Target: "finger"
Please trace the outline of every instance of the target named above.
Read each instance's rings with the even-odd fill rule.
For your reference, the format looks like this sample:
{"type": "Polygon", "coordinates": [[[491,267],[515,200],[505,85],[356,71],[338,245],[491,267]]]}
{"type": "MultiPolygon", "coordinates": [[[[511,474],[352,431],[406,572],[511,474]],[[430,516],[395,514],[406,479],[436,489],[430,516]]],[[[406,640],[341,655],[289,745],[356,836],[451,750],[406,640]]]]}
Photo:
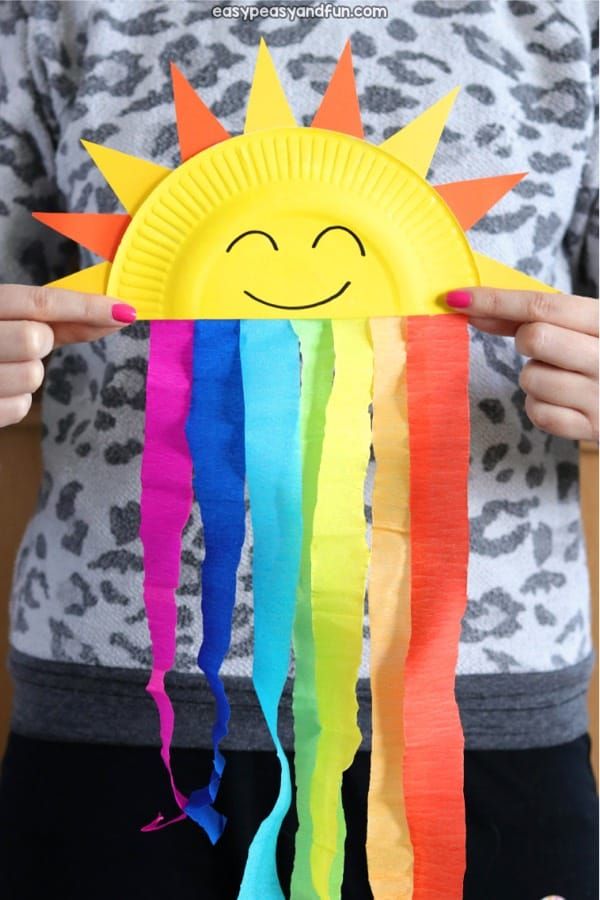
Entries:
{"type": "Polygon", "coordinates": [[[579,411],[543,402],[527,396],[525,403],[525,410],[533,425],[542,431],[564,438],[572,440],[598,440],[598,436],[588,418],[579,411]]]}
{"type": "Polygon", "coordinates": [[[578,373],[570,372],[535,361],[530,361],[522,368],[519,378],[519,384],[525,393],[541,401],[578,410],[587,415],[593,402],[594,386],[592,379],[578,373]]]}
{"type": "Polygon", "coordinates": [[[519,326],[515,335],[515,347],[519,353],[550,365],[597,378],[599,369],[598,356],[598,338],[545,323],[536,322],[519,326]]]}
{"type": "Polygon", "coordinates": [[[32,321],[8,321],[0,323],[0,362],[17,362],[43,358],[52,350],[54,343],[54,332],[48,324],[32,321]]]}
{"type": "Polygon", "coordinates": [[[469,324],[483,332],[495,335],[508,336],[514,336],[517,330],[520,326],[520,323],[507,320],[478,317],[469,317],[469,324]]]}
{"type": "Polygon", "coordinates": [[[44,366],[40,359],[33,359],[26,362],[4,363],[0,365],[0,398],[7,397],[12,397],[35,392],[43,380],[45,371],[44,366]]]}
{"type": "Polygon", "coordinates": [[[598,301],[590,298],[557,293],[550,293],[504,290],[487,287],[471,287],[449,292],[446,296],[446,301],[455,311],[465,313],[469,316],[507,320],[519,322],[545,322],[587,334],[598,336],[598,301]]]}
{"type": "Polygon", "coordinates": [[[24,395],[6,398],[0,398],[0,427],[3,427],[18,423],[28,414],[33,399],[31,394],[22,394],[24,395]]]}
{"type": "Polygon", "coordinates": [[[11,320],[20,320],[25,319],[50,323],[55,322],[81,323],[87,326],[112,327],[116,324],[131,324],[135,319],[135,309],[106,296],[82,293],[56,288],[5,284],[0,286],[0,319],[11,320]]]}

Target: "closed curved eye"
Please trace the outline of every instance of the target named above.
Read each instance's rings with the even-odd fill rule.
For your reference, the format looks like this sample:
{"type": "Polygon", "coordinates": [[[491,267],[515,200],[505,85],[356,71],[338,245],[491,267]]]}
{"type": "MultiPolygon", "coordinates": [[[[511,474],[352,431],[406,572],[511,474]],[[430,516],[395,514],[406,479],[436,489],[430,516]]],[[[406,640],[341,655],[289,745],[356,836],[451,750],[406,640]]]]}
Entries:
{"type": "Polygon", "coordinates": [[[329,226],[324,229],[317,235],[312,244],[312,248],[315,248],[323,236],[329,232],[336,230],[340,230],[349,234],[355,241],[359,247],[361,256],[366,256],[364,245],[360,239],[352,230],[345,226],[339,225],[332,225],[334,226],[329,226]]]}
{"type": "Polygon", "coordinates": [[[253,229],[244,232],[235,237],[226,248],[226,252],[230,252],[237,242],[246,237],[252,235],[262,235],[270,242],[274,250],[279,250],[278,246],[274,238],[268,232],[253,229]]]}

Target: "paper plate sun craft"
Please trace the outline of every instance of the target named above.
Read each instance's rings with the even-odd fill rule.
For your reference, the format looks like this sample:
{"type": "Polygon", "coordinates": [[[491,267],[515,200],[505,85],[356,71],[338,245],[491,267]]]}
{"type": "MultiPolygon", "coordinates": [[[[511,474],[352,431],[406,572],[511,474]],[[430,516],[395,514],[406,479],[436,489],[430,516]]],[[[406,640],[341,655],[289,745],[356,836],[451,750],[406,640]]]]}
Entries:
{"type": "MultiPolygon", "coordinates": [[[[453,691],[460,626],[465,607],[468,552],[467,487],[469,452],[467,323],[440,300],[448,289],[469,285],[540,289],[540,283],[472,250],[464,233],[524,176],[520,173],[433,186],[425,178],[457,91],[450,93],[379,146],[364,142],[349,45],[345,48],[310,128],[297,127],[266,49],[261,41],[243,135],[231,137],[173,65],[173,88],[182,163],[174,170],[86,141],[85,146],[127,211],[123,214],[35,213],[38,219],[105,258],[104,262],[54,283],[68,289],[109,294],[135,306],[140,320],[151,320],[141,479],[141,538],[144,550],[144,600],[154,654],[149,687],[159,713],[162,754],[180,813],[172,822],[190,816],[216,841],[226,824],[217,802],[230,709],[219,671],[229,648],[238,566],[245,533],[245,485],[249,492],[254,544],[254,685],[282,768],[278,801],[253,838],[239,896],[245,900],[281,900],[275,860],[276,838],[291,801],[291,775],[276,729],[293,644],[296,807],[299,821],[291,895],[296,900],[340,897],[345,831],[340,782],[360,745],[356,693],[367,588],[373,713],[367,847],[370,881],[375,900],[461,898],[464,869],[463,738],[453,691]],[[173,667],[181,537],[195,495],[202,518],[205,546],[202,574],[203,637],[197,661],[215,696],[214,767],[209,783],[185,797],[177,788],[169,760],[175,715],[165,688],[165,675],[173,667]],[[370,543],[366,537],[363,484],[372,446],[376,462],[370,543]]],[[[171,824],[160,815],[146,830],[171,824]]]]}

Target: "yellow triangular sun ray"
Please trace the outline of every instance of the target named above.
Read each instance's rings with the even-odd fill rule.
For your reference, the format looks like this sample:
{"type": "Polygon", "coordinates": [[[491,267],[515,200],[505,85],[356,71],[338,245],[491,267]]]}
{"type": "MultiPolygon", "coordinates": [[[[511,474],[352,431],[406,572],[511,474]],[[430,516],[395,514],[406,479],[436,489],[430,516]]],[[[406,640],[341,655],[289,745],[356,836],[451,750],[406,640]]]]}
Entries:
{"type": "Polygon", "coordinates": [[[460,89],[458,86],[381,144],[382,149],[406,164],[425,179],[446,122],[456,98],[460,89]]]}
{"type": "Polygon", "coordinates": [[[248,133],[263,129],[275,127],[293,127],[297,124],[286,97],[265,40],[261,37],[247,108],[244,132],[248,133]]]}
{"type": "Polygon", "coordinates": [[[482,285],[502,289],[511,290],[538,291],[558,293],[558,290],[518,270],[505,265],[494,259],[478,252],[473,252],[482,285]]]}
{"type": "Polygon", "coordinates": [[[107,262],[102,262],[51,282],[48,286],[81,292],[101,295],[106,294],[111,267],[111,263],[107,262]]]}
{"type": "Polygon", "coordinates": [[[133,215],[147,195],[170,173],[171,169],[158,165],[147,160],[130,155],[123,152],[88,141],[82,140],[81,142],[127,211],[133,215]]]}

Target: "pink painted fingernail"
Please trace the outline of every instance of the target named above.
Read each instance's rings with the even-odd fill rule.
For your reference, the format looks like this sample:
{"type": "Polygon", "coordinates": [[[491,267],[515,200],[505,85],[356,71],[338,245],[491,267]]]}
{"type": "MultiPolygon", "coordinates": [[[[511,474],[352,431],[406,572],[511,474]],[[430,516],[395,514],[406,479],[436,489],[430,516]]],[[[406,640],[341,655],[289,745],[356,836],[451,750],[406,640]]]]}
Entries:
{"type": "Polygon", "coordinates": [[[446,297],[446,303],[450,306],[456,308],[465,308],[471,305],[472,301],[472,296],[468,291],[458,290],[447,292],[446,297]]]}
{"type": "Polygon", "coordinates": [[[112,316],[114,320],[121,323],[130,324],[134,322],[137,314],[135,308],[126,304],[120,303],[112,305],[112,316]]]}

